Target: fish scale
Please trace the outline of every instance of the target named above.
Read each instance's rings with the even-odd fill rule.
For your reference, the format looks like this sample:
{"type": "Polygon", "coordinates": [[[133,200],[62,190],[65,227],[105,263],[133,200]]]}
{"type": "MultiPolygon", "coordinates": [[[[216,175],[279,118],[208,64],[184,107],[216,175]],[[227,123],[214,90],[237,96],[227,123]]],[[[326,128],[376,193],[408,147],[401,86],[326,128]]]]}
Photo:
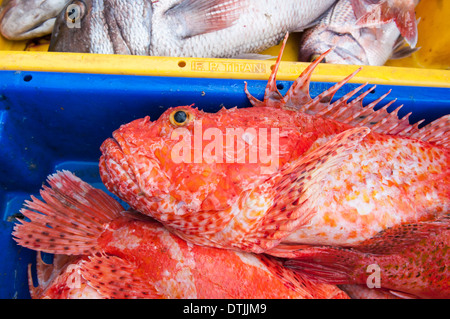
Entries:
{"type": "MultiPolygon", "coordinates": [[[[378,105],[388,96],[389,92],[364,107],[362,99],[374,89],[362,90],[367,84],[363,84],[340,99],[332,103],[335,92],[357,74],[359,69],[315,98],[310,97],[308,89],[311,73],[329,52],[325,53],[307,67],[284,96],[279,93],[276,84],[276,74],[287,39],[285,36],[281,52],[267,84],[263,101],[257,100],[244,88],[252,107],[248,108],[223,109],[216,113],[206,113],[189,106],[172,107],[153,122],[138,120],[123,125],[101,146],[100,175],[107,188],[114,192],[117,182],[136,186],[135,178],[143,195],[135,196],[133,192],[116,192],[117,196],[130,203],[132,207],[159,220],[170,230],[186,240],[201,245],[270,254],[280,257],[298,259],[303,256],[301,247],[314,247],[319,246],[356,248],[389,229],[410,224],[426,222],[441,218],[448,211],[450,194],[449,181],[449,114],[419,129],[418,124],[410,125],[408,120],[409,114],[399,119],[396,111],[389,113],[385,110],[396,101],[390,101],[378,109],[378,105]],[[200,135],[194,128],[202,127],[201,134],[212,128],[224,135],[227,127],[237,128],[240,124],[242,129],[269,128],[280,130],[280,139],[274,142],[267,138],[266,150],[276,144],[279,151],[278,166],[267,174],[268,164],[260,160],[254,163],[180,162],[174,163],[171,151],[180,141],[171,137],[174,132],[184,131],[188,139],[185,152],[195,156],[195,141],[188,138],[200,135]],[[146,164],[133,154],[145,154],[146,161],[151,161],[155,178],[141,181],[130,166],[146,164]],[[126,171],[109,166],[107,162],[124,153],[131,157],[125,165],[126,171]],[[174,123],[171,114],[184,111],[189,119],[182,123],[174,123]],[[224,173],[219,180],[200,175],[204,170],[224,173]],[[222,199],[217,207],[201,201],[210,196],[222,199]],[[164,161],[160,161],[153,153],[157,148],[159,156],[164,153],[164,161]],[[159,183],[168,190],[159,187],[155,194],[153,188],[159,183]],[[146,145],[159,145],[150,151],[146,145]]],[[[249,151],[249,145],[245,143],[241,151],[249,151]]],[[[204,142],[199,150],[211,146],[204,142]]],[[[312,269],[320,268],[309,260],[312,269]]],[[[396,247],[396,241],[390,241],[390,245],[396,247]]],[[[441,286],[443,295],[448,288],[441,286]]],[[[448,253],[441,258],[448,259],[448,253]]]]}
{"type": "Polygon", "coordinates": [[[37,265],[38,286],[34,285],[30,264],[29,271],[30,292],[33,298],[118,298],[122,299],[141,298],[216,298],[299,298],[303,299],[318,298],[331,298],[348,299],[347,295],[334,285],[316,283],[285,267],[276,259],[266,256],[194,245],[174,235],[156,221],[134,211],[124,211],[120,204],[104,192],[91,186],[68,171],[59,171],[48,177],[49,186],[41,191],[46,200],[41,201],[34,198],[26,203],[27,209],[36,211],[36,215],[27,215],[30,221],[15,225],[13,235],[18,244],[37,251],[56,254],[52,264],[44,264],[38,252],[37,265]],[[69,245],[59,236],[78,231],[77,224],[83,224],[92,230],[72,239],[69,245]],[[34,228],[42,223],[54,226],[49,232],[34,233],[34,228]],[[101,216],[102,227],[97,228],[91,216],[101,216]],[[66,223],[62,223],[60,217],[65,217],[66,223]]]}
{"type": "Polygon", "coordinates": [[[137,1],[99,0],[85,0],[85,5],[72,0],[65,6],[76,5],[83,7],[79,27],[73,28],[67,25],[64,8],[56,19],[49,50],[59,52],[84,52],[106,54],[130,54],[160,56],[219,57],[223,58],[232,57],[263,57],[255,54],[277,44],[288,31],[299,31],[303,29],[330,7],[334,0],[311,1],[307,0],[288,0],[281,4],[274,0],[169,0],[157,1],[141,0],[137,1]]]}

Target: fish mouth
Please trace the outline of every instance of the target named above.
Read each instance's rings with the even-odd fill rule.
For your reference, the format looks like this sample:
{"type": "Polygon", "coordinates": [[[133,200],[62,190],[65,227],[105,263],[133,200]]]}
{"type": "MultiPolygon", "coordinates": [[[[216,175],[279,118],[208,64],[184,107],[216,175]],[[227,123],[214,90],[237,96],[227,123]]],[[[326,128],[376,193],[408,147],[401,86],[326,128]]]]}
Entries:
{"type": "Polygon", "coordinates": [[[1,33],[7,38],[11,40],[25,40],[46,35],[51,34],[58,14],[70,0],[46,1],[24,1],[12,0],[8,2],[3,1],[4,5],[0,9],[1,33]]]}
{"type": "Polygon", "coordinates": [[[100,148],[102,154],[99,161],[100,177],[107,189],[126,202],[135,209],[139,206],[139,202],[145,201],[147,204],[152,203],[160,202],[168,192],[169,182],[165,175],[161,171],[159,165],[159,161],[150,154],[145,153],[133,144],[133,139],[128,140],[121,132],[117,131],[113,133],[113,137],[108,139],[103,142],[100,148]]]}
{"type": "Polygon", "coordinates": [[[101,180],[108,190],[123,200],[127,202],[130,206],[134,207],[133,203],[130,199],[140,195],[142,191],[139,186],[137,177],[131,166],[129,165],[126,153],[123,148],[124,144],[119,142],[116,138],[107,138],[102,144],[100,148],[102,154],[99,160],[99,169],[101,180]]]}

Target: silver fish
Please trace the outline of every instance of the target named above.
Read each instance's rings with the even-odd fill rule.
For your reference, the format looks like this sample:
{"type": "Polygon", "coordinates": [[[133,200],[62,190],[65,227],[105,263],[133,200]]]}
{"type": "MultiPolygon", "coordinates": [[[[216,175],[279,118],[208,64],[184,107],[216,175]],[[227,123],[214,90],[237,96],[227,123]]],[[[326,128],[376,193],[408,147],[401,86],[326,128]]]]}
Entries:
{"type": "Polygon", "coordinates": [[[405,57],[417,50],[407,46],[399,30],[394,21],[386,23],[381,21],[377,24],[372,24],[369,26],[361,26],[357,24],[357,20],[350,0],[340,0],[321,18],[318,24],[303,33],[299,51],[299,61],[308,62],[313,60],[322,53],[331,48],[335,48],[327,56],[325,62],[337,64],[374,65],[384,65],[388,59],[400,58],[405,57]]]}
{"type": "Polygon", "coordinates": [[[157,1],[141,0],[134,1],[118,0],[82,0],[71,1],[58,17],[52,37],[49,51],[98,53],[109,54],[132,54],[158,56],[227,57],[246,57],[264,50],[279,43],[286,33],[303,30],[328,9],[336,0],[286,0],[281,2],[277,0],[161,0],[157,1]]]}
{"type": "Polygon", "coordinates": [[[52,32],[56,18],[59,13],[70,0],[4,0],[0,8],[0,33],[6,38],[12,40],[24,40],[44,36],[49,34],[52,32]]]}

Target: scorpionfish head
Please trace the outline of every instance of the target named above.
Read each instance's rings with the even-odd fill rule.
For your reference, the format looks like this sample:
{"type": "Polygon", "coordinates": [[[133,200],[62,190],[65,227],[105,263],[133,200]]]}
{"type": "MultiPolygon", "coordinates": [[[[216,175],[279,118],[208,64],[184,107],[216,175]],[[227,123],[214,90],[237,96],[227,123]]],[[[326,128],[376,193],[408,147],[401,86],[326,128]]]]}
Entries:
{"type": "Polygon", "coordinates": [[[262,107],[222,109],[216,113],[207,113],[190,106],[183,106],[168,109],[155,121],[150,121],[149,117],[135,120],[121,127],[113,133],[113,137],[106,140],[101,147],[100,172],[102,180],[108,189],[136,209],[166,223],[199,211],[212,212],[222,211],[231,206],[247,190],[252,189],[287,162],[297,157],[309,148],[298,128],[298,113],[284,110],[262,107]]]}

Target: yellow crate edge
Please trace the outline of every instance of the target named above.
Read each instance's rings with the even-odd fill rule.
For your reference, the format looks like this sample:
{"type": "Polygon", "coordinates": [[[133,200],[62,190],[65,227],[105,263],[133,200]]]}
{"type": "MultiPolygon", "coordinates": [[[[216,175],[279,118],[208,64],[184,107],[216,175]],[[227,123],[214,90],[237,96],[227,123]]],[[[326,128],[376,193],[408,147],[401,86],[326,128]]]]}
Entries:
{"type": "MultiPolygon", "coordinates": [[[[108,55],[77,53],[34,52],[0,51],[0,70],[81,73],[135,75],[185,77],[261,80],[267,80],[275,60],[248,60],[169,57],[132,56],[124,55],[108,55]]],[[[438,87],[450,87],[450,70],[409,68],[380,66],[363,66],[361,72],[350,82],[392,85],[438,87]]],[[[327,82],[336,82],[356,70],[360,66],[320,64],[313,74],[312,81],[327,82]]],[[[277,80],[295,80],[308,64],[307,63],[282,61],[277,76],[277,80]]]]}

